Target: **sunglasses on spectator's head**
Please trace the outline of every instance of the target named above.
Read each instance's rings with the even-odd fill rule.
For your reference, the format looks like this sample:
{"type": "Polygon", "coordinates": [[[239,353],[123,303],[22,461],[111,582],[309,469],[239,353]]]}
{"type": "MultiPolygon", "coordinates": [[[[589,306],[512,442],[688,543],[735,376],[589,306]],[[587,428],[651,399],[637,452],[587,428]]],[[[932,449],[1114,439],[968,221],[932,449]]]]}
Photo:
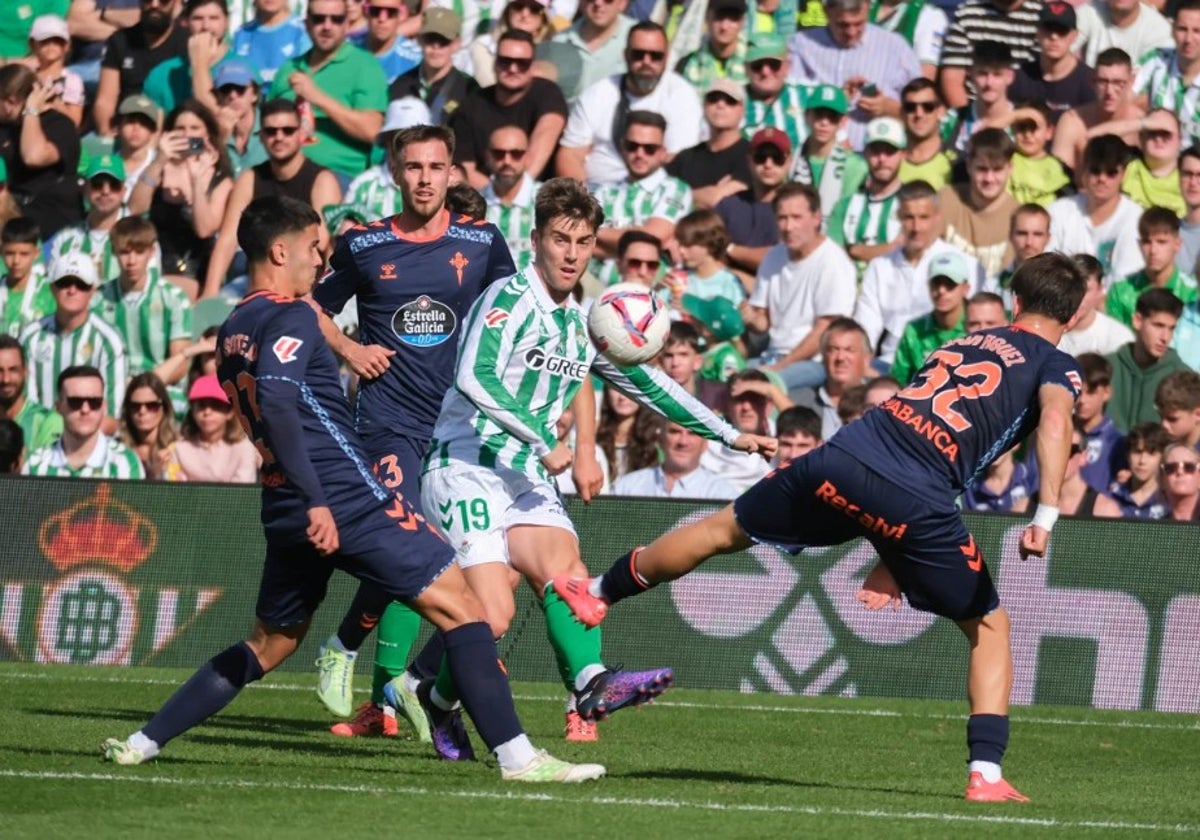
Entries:
{"type": "Polygon", "coordinates": [[[1167,475],[1174,475],[1181,473],[1189,475],[1195,474],[1200,467],[1200,463],[1187,461],[1163,462],[1162,467],[1163,472],[1167,475]]]}
{"type": "Polygon", "coordinates": [[[497,69],[511,68],[520,72],[526,72],[533,66],[533,58],[529,57],[520,57],[497,55],[495,61],[497,69]]]}
{"type": "Polygon", "coordinates": [[[341,25],[345,23],[347,18],[345,14],[323,14],[310,12],[307,17],[307,21],[313,25],[321,25],[327,23],[332,23],[336,25],[341,25]]]}
{"type": "Polygon", "coordinates": [[[377,6],[372,4],[366,7],[366,12],[370,18],[394,18],[399,16],[400,11],[399,7],[377,6]]]}
{"type": "Polygon", "coordinates": [[[648,155],[654,155],[662,148],[662,144],[650,143],[640,143],[626,139],[623,144],[626,152],[633,154],[639,151],[648,155]]]}
{"type": "Polygon", "coordinates": [[[664,60],[666,56],[666,52],[658,50],[639,49],[629,48],[629,56],[632,62],[647,60],[657,63],[664,60]]]}
{"type": "Polygon", "coordinates": [[[67,396],[64,400],[70,411],[80,411],[85,405],[92,411],[99,411],[103,405],[104,399],[102,396],[67,396]]]}

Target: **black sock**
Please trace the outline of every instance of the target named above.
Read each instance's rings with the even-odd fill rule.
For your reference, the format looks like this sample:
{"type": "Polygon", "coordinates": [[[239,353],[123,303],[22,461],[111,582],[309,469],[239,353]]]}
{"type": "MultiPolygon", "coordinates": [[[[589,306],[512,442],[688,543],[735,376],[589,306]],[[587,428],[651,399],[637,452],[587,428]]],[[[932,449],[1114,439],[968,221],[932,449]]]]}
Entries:
{"type": "Polygon", "coordinates": [[[969,717],[967,725],[967,738],[969,750],[969,761],[985,761],[1000,765],[1009,740],[1009,717],[992,714],[974,714],[969,717]]]}
{"type": "Polygon", "coordinates": [[[608,571],[604,573],[601,583],[601,587],[605,598],[611,603],[639,594],[651,587],[636,574],[634,563],[634,552],[630,552],[618,559],[608,571]]]}
{"type": "Polygon", "coordinates": [[[377,586],[361,584],[352,602],[337,631],[338,638],[346,651],[357,651],[377,625],[390,600],[386,595],[381,595],[377,586]]]}
{"type": "Polygon", "coordinates": [[[508,680],[499,666],[498,652],[488,623],[480,621],[464,625],[444,634],[446,655],[453,680],[462,703],[490,751],[524,733],[517,715],[508,680]]]}
{"type": "Polygon", "coordinates": [[[436,630],[415,658],[409,665],[407,671],[420,680],[434,678],[438,674],[445,649],[445,639],[441,631],[436,630]]]}
{"type": "Polygon", "coordinates": [[[244,642],[239,642],[214,657],[194,673],[192,677],[177,690],[142,729],[142,733],[162,747],[175,737],[214,715],[231,702],[245,685],[262,678],[264,672],[255,655],[244,642]]]}

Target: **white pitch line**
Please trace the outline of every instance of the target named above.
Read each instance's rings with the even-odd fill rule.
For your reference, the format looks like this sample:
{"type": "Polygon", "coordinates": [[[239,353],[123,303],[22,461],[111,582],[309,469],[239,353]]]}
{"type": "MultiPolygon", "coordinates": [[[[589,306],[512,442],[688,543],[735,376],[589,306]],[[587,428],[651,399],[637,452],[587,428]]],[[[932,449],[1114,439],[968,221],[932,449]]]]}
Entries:
{"type": "Polygon", "coordinates": [[[770,813],[888,820],[1005,825],[1069,830],[1096,829],[1119,831],[1165,832],[1193,834],[1200,833],[1199,825],[1112,821],[1070,820],[978,814],[868,810],[813,806],[762,805],[683,800],[670,798],[642,798],[603,796],[568,797],[548,793],[436,790],[407,786],[390,787],[362,785],[274,782],[250,779],[192,779],[164,776],[142,776],[111,773],[86,773],[0,769],[0,777],[36,781],[89,781],[205,788],[256,789],[435,797],[461,799],[515,801],[569,805],[584,805],[708,811],[736,813],[770,813]]]}
{"type": "MultiPolygon", "coordinates": [[[[953,721],[963,721],[963,715],[919,712],[902,712],[884,709],[820,708],[759,704],[732,704],[666,700],[655,700],[653,705],[664,708],[683,708],[718,711],[848,716],[853,717],[908,718],[953,721]]],[[[1019,724],[1090,727],[1163,731],[1200,732],[1200,720],[1189,723],[1172,724],[1125,720],[1107,721],[1036,717],[1019,714],[1013,722],[1019,724]]],[[[105,676],[69,677],[70,682],[113,684],[178,686],[183,680],[105,676]]],[[[0,680],[55,680],[68,679],[58,675],[42,672],[0,672],[0,680]]],[[[249,689],[294,692],[313,692],[313,687],[293,684],[256,682],[250,685],[249,689]]],[[[515,694],[514,699],[523,702],[544,702],[563,703],[563,697],[515,694]]],[[[360,688],[355,691],[360,694],[368,694],[368,689],[360,688]]]]}

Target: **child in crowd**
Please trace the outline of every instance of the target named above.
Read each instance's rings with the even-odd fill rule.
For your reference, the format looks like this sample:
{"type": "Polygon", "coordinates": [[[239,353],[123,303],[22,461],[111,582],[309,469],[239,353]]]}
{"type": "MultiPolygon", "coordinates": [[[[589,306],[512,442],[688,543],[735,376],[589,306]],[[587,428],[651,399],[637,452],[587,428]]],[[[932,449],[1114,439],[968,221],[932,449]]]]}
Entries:
{"type": "Polygon", "coordinates": [[[0,290],[0,330],[16,338],[25,326],[52,313],[56,306],[47,280],[45,266],[41,263],[40,230],[36,223],[24,217],[18,217],[9,220],[0,231],[0,251],[5,269],[0,290]]]}
{"type": "Polygon", "coordinates": [[[1124,437],[1105,410],[1112,393],[1112,364],[1104,357],[1094,353],[1084,353],[1077,357],[1084,385],[1075,406],[1075,422],[1084,435],[1085,462],[1080,471],[1084,481],[1097,492],[1106,493],[1117,478],[1118,472],[1126,468],[1123,443],[1124,437]]]}
{"type": "Polygon", "coordinates": [[[1163,454],[1170,441],[1167,433],[1158,423],[1147,423],[1136,424],[1130,431],[1126,439],[1129,468],[1129,479],[1115,482],[1108,488],[1108,494],[1097,500],[1095,511],[1097,516],[1154,519],[1164,518],[1168,507],[1160,486],[1160,468],[1163,454]]]}
{"type": "Polygon", "coordinates": [[[1071,180],[1061,162],[1046,151],[1053,137],[1053,126],[1050,121],[1051,110],[1045,102],[1035,103],[1024,103],[1014,112],[1011,126],[1016,150],[1012,162],[1012,170],[1007,189],[1020,204],[1032,203],[1047,207],[1071,185],[1071,180]]]}
{"type": "Polygon", "coordinates": [[[1161,418],[1161,424],[1173,444],[1181,444],[1200,451],[1200,374],[1192,370],[1179,370],[1170,374],[1161,381],[1156,389],[1155,404],[1161,418]]]}
{"type": "Polygon", "coordinates": [[[668,277],[667,296],[671,305],[677,310],[683,311],[683,298],[685,294],[705,299],[722,298],[729,301],[736,309],[746,297],[741,281],[727,269],[722,260],[730,242],[728,233],[720,217],[712,209],[701,209],[686,215],[677,222],[675,234],[684,271],[678,270],[668,277]]]}
{"type": "Polygon", "coordinates": [[[823,442],[821,435],[821,418],[813,409],[801,406],[794,406],[781,412],[776,421],[776,433],[778,448],[773,465],[777,467],[786,462],[794,460],[821,446],[823,442]]]}

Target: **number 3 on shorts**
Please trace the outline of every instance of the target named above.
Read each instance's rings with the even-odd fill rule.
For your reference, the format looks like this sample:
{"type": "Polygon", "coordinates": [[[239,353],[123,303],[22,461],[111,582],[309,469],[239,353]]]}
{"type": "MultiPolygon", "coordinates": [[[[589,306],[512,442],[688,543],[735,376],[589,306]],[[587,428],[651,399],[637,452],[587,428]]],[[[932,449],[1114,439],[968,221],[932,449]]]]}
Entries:
{"type": "Polygon", "coordinates": [[[440,525],[445,532],[452,533],[457,529],[464,535],[474,531],[488,531],[491,527],[491,517],[487,500],[481,496],[468,499],[452,499],[439,504],[440,525]]]}

